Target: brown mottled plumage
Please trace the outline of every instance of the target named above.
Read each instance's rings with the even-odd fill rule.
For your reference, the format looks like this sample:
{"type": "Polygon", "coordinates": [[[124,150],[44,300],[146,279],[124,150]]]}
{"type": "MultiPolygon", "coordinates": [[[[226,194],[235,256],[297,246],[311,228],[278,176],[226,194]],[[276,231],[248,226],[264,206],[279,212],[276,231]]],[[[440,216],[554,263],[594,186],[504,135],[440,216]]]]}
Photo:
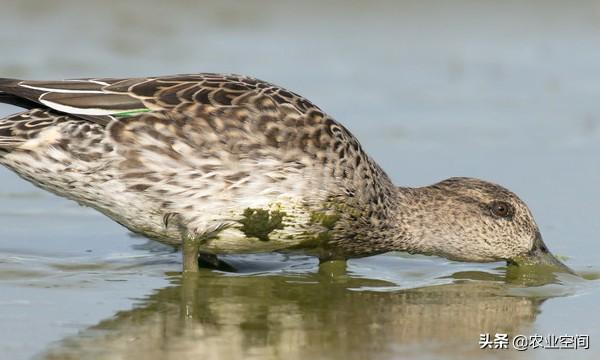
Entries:
{"type": "Polygon", "coordinates": [[[502,187],[476,179],[455,178],[424,188],[397,188],[345,128],[303,97],[269,83],[245,76],[209,74],[129,79],[88,79],[44,82],[0,79],[0,100],[30,109],[0,120],[0,162],[38,186],[97,209],[134,232],[174,245],[189,244],[189,258],[195,258],[198,250],[209,253],[301,250],[317,255],[323,260],[364,256],[395,250],[438,255],[466,261],[491,261],[516,259],[545,248],[528,207],[512,193],[502,187]]]}

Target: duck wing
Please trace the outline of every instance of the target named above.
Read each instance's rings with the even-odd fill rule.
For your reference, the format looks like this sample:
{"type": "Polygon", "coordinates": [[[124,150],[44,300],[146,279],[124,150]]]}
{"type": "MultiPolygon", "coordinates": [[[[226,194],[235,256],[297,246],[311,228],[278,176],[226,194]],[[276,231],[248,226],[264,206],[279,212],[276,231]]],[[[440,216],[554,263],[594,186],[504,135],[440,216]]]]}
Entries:
{"type": "Polygon", "coordinates": [[[56,81],[32,81],[12,79],[0,79],[0,101],[25,108],[48,108],[64,114],[70,114],[83,119],[103,125],[107,124],[119,114],[124,112],[139,111],[149,111],[140,100],[125,93],[114,93],[106,89],[111,83],[94,79],[80,79],[56,81]]]}
{"type": "Polygon", "coordinates": [[[203,73],[197,74],[123,79],[100,78],[90,79],[77,79],[57,81],[33,81],[10,79],[0,79],[0,101],[27,108],[39,107],[52,109],[60,113],[64,113],[102,125],[106,125],[113,120],[151,111],[172,111],[186,104],[207,105],[219,108],[224,107],[242,105],[251,97],[262,95],[270,98],[278,104],[291,106],[301,113],[318,108],[303,97],[269,83],[246,76],[203,73]]]}

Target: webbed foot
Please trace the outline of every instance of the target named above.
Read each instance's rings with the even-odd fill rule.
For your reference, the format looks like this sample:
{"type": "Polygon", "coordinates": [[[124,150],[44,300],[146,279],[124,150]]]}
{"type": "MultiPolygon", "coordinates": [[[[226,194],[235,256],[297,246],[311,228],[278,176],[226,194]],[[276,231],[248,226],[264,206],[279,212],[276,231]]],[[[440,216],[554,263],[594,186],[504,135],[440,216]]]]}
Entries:
{"type": "Polygon", "coordinates": [[[227,272],[237,272],[237,269],[233,266],[225,261],[219,259],[217,255],[211,253],[199,252],[198,263],[199,267],[227,272]]]}

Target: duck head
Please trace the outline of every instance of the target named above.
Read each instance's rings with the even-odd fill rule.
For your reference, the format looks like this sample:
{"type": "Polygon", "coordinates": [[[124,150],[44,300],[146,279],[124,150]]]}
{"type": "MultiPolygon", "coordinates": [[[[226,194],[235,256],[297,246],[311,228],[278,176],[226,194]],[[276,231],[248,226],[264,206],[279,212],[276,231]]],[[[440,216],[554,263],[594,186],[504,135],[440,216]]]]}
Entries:
{"type": "Polygon", "coordinates": [[[520,266],[539,265],[550,267],[557,271],[572,272],[569,268],[557,259],[546,246],[531,212],[525,203],[512,192],[501,186],[478,179],[468,178],[451,178],[433,185],[420,188],[400,189],[400,198],[403,205],[399,215],[399,221],[402,227],[407,229],[405,250],[412,253],[421,253],[440,256],[454,260],[476,262],[486,262],[503,261],[520,266]]]}

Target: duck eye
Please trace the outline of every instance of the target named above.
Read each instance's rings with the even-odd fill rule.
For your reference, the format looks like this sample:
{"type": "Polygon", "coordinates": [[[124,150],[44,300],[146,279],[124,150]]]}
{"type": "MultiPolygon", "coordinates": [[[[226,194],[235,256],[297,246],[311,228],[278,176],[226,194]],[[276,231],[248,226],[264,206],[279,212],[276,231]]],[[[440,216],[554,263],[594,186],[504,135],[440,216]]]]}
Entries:
{"type": "Polygon", "coordinates": [[[501,201],[495,201],[497,202],[493,202],[490,206],[490,209],[493,215],[497,217],[506,218],[510,218],[514,214],[514,210],[513,208],[509,203],[501,201]]]}

